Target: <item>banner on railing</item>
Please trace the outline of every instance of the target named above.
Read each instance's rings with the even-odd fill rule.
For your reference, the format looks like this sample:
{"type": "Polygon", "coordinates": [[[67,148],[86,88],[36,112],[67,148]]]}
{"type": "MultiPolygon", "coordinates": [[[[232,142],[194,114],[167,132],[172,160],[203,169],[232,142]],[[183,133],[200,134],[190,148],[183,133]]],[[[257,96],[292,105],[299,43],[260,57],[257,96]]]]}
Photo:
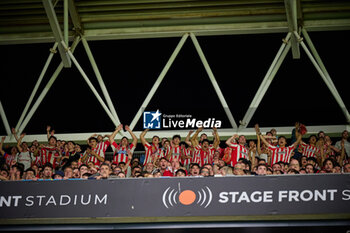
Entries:
{"type": "Polygon", "coordinates": [[[329,174],[319,175],[248,176],[234,177],[158,178],[124,179],[94,180],[21,181],[17,182],[0,182],[0,219],[61,218],[150,217],[207,216],[253,216],[286,215],[331,214],[350,214],[350,174],[329,174]]]}

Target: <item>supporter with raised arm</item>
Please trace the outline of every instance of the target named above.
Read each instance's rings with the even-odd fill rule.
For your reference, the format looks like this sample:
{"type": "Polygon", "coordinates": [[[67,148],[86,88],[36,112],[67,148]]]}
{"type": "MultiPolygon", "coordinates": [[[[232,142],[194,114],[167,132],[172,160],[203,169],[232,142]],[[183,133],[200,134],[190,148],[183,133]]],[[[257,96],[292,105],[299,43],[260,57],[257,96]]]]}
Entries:
{"type": "Polygon", "coordinates": [[[320,157],[321,149],[316,146],[317,140],[317,139],[316,135],[310,135],[309,140],[309,144],[304,143],[306,142],[301,141],[301,145],[303,150],[302,151],[302,155],[306,156],[308,159],[308,157],[312,157],[317,158],[319,155],[320,157]]]}
{"type": "MultiPolygon", "coordinates": [[[[197,139],[197,137],[192,137],[192,138],[191,142],[194,148],[194,156],[192,162],[194,163],[198,163],[201,168],[204,164],[208,163],[212,164],[213,160],[214,154],[218,147],[220,142],[219,136],[216,128],[213,128],[214,137],[214,141],[212,146],[210,146],[210,143],[208,139],[203,139],[202,143],[200,145],[197,139]]],[[[203,127],[199,128],[198,128],[195,134],[196,135],[198,135],[203,129],[203,127]]]]}
{"type": "MultiPolygon", "coordinates": [[[[263,142],[262,146],[261,143],[260,134],[259,136],[257,131],[256,130],[257,140],[257,154],[260,156],[258,157],[265,160],[267,164],[270,164],[269,160],[271,157],[271,150],[268,149],[268,145],[267,147],[263,142]]],[[[277,144],[271,140],[268,139],[267,141],[271,144],[274,145],[277,144]]],[[[252,162],[252,167],[256,167],[256,162],[255,160],[250,162],[252,162]],[[253,166],[253,162],[254,162],[254,166],[253,166]]],[[[266,140],[266,136],[264,136],[265,138],[266,140]]]]}
{"type": "Polygon", "coordinates": [[[6,136],[4,136],[1,138],[0,147],[0,152],[4,157],[5,161],[8,166],[10,166],[12,165],[12,161],[17,161],[17,157],[18,151],[17,147],[13,147],[11,148],[11,152],[10,154],[6,153],[3,149],[4,142],[6,138],[6,136]]]}
{"type": "Polygon", "coordinates": [[[17,133],[15,128],[11,128],[11,131],[13,135],[16,140],[17,142],[19,138],[18,139],[17,133]]]}
{"type": "Polygon", "coordinates": [[[252,164],[253,159],[254,161],[257,156],[260,157],[257,150],[257,146],[255,142],[256,141],[250,140],[248,146],[249,144],[248,151],[248,159],[252,164]]]}
{"type": "Polygon", "coordinates": [[[90,137],[91,138],[96,138],[97,142],[96,148],[97,154],[102,155],[102,154],[105,155],[105,153],[110,145],[110,141],[109,139],[110,135],[106,135],[102,136],[101,134],[95,134],[97,133],[93,134],[87,139],[87,143],[89,144],[90,137]],[[108,140],[103,141],[104,138],[108,138],[108,140]]]}
{"type": "MultiPolygon", "coordinates": [[[[202,133],[199,138],[199,140],[198,144],[200,145],[202,144],[203,140],[208,140],[208,137],[206,133],[202,133]]],[[[191,141],[191,145],[193,140],[197,140],[198,141],[197,139],[199,134],[203,129],[203,127],[201,127],[199,131],[198,129],[193,136],[192,136],[190,140],[191,141]]]]}
{"type": "Polygon", "coordinates": [[[180,160],[182,156],[183,150],[181,148],[180,144],[181,140],[181,136],[179,135],[175,135],[172,138],[171,142],[170,140],[170,148],[171,152],[167,157],[167,158],[171,163],[174,160],[179,161],[181,161],[180,160]]]}
{"type": "Polygon", "coordinates": [[[240,135],[234,134],[234,135],[226,140],[226,145],[230,147],[232,150],[232,152],[230,154],[230,158],[227,158],[227,161],[230,161],[232,166],[234,167],[235,165],[241,158],[248,159],[248,149],[246,146],[246,139],[244,135],[240,135]],[[237,137],[238,139],[238,144],[236,141],[237,137]]]}
{"type": "Polygon", "coordinates": [[[95,167],[99,168],[100,164],[104,162],[105,158],[105,152],[98,147],[98,143],[96,138],[92,137],[89,140],[89,147],[87,148],[82,156],[81,160],[82,162],[87,164],[87,166],[89,162],[91,162],[93,163],[95,167]]]}
{"type": "Polygon", "coordinates": [[[26,170],[31,167],[32,163],[32,154],[30,151],[26,142],[22,142],[23,137],[24,139],[25,133],[22,133],[18,139],[17,144],[17,148],[19,152],[17,156],[17,162],[23,164],[24,166],[24,170],[26,170]]]}
{"type": "Polygon", "coordinates": [[[190,170],[189,169],[190,164],[193,162],[193,157],[194,149],[192,145],[191,138],[191,136],[194,131],[192,130],[190,130],[187,135],[185,139],[185,142],[181,145],[183,150],[182,157],[181,156],[181,161],[186,169],[186,170],[190,170]],[[186,147],[187,144],[187,149],[186,147]]]}
{"type": "Polygon", "coordinates": [[[48,141],[52,135],[53,137],[55,133],[55,130],[51,130],[51,126],[48,125],[46,128],[47,136],[48,141]]]}
{"type": "Polygon", "coordinates": [[[190,130],[187,135],[185,139],[185,143],[190,147],[192,147],[191,138],[191,136],[194,131],[192,130],[190,130]]]}
{"type": "Polygon", "coordinates": [[[255,129],[260,138],[265,145],[272,151],[270,166],[280,161],[282,161],[285,163],[289,163],[291,156],[291,155],[293,151],[300,142],[301,140],[301,134],[299,134],[299,123],[295,123],[296,130],[296,134],[297,140],[291,145],[287,147],[286,146],[287,142],[285,137],[281,135],[278,139],[278,145],[279,147],[269,144],[266,140],[262,135],[260,131],[259,126],[258,124],[255,125],[255,129]]]}
{"type": "Polygon", "coordinates": [[[51,164],[53,168],[54,169],[59,166],[61,156],[59,148],[57,148],[57,138],[54,136],[50,136],[49,138],[48,145],[40,145],[40,151],[42,164],[51,163],[51,164]]]}
{"type": "Polygon", "coordinates": [[[128,131],[132,138],[132,142],[130,145],[127,137],[123,137],[120,142],[120,144],[117,144],[114,140],[115,137],[119,131],[123,129],[123,125],[121,123],[110,136],[109,139],[113,152],[113,161],[111,162],[118,164],[121,162],[127,163],[128,161],[128,155],[127,150],[131,151],[132,154],[135,149],[137,144],[137,140],[138,140],[136,136],[129,127],[128,125],[125,126],[125,130],[128,131]]]}
{"type": "Polygon", "coordinates": [[[152,144],[150,144],[146,141],[145,136],[149,129],[145,129],[140,135],[140,139],[145,149],[145,157],[143,165],[144,165],[150,162],[153,163],[155,163],[157,159],[160,159],[161,157],[161,149],[159,145],[160,139],[159,137],[155,135],[155,136],[152,137],[152,144]]]}

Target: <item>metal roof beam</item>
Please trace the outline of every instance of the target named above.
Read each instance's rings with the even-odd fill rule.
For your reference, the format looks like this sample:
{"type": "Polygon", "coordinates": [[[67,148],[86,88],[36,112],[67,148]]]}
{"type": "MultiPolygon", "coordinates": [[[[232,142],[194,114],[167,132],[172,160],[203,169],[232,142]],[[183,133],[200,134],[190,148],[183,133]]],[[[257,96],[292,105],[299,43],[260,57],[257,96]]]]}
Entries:
{"type": "MultiPolygon", "coordinates": [[[[297,7],[297,1],[300,1],[298,0],[284,0],[285,4],[289,32],[298,31],[297,12],[298,12],[297,7]]],[[[291,40],[292,54],[294,59],[300,59],[300,53],[299,44],[294,34],[293,34],[291,38],[291,40]]]]}
{"type": "Polygon", "coordinates": [[[240,121],[240,124],[239,129],[243,129],[247,127],[266,92],[274,78],[279,68],[286,56],[291,46],[290,38],[291,36],[291,32],[289,32],[284,40],[274,59],[263,80],[252,101],[245,115],[244,116],[243,120],[240,121]]]}
{"type": "Polygon", "coordinates": [[[10,126],[7,119],[4,109],[0,100],[0,114],[5,128],[6,132],[8,135],[9,136],[11,135],[11,131],[10,126]]]}
{"type": "Polygon", "coordinates": [[[64,67],[71,67],[71,61],[66,51],[60,42],[64,40],[58,20],[52,3],[51,1],[43,0],[43,4],[53,33],[55,40],[58,44],[58,48],[64,67]]]}
{"type": "Polygon", "coordinates": [[[237,129],[237,125],[225,99],[223,95],[219,86],[206,58],[198,41],[196,37],[193,33],[190,33],[190,36],[199,56],[205,69],[214,88],[216,93],[217,94],[226,114],[233,129],[237,129]]]}
{"type": "Polygon", "coordinates": [[[302,39],[297,32],[294,32],[294,34],[297,38],[299,42],[314,66],[329,89],[340,107],[346,119],[348,124],[350,124],[350,115],[345,104],[342,99],[326,69],[311,40],[309,36],[308,35],[306,30],[303,30],[303,34],[307,40],[307,42],[312,49],[310,53],[310,51],[305,44],[302,39]]]}
{"type": "MultiPolygon", "coordinates": [[[[29,112],[18,128],[18,134],[21,134],[29,122],[32,117],[51,87],[62,70],[64,66],[62,61],[58,66],[55,71],[52,75],[50,79],[44,88],[29,112]]],[[[80,37],[76,37],[74,42],[73,42],[71,50],[74,52],[74,51],[76,47],[80,41],[80,37]]]]}
{"type": "MultiPolygon", "coordinates": [[[[319,125],[317,126],[307,126],[308,133],[303,136],[307,139],[308,135],[316,134],[320,131],[323,131],[332,136],[340,136],[343,131],[346,130],[350,131],[350,125],[319,125]]],[[[111,134],[111,132],[89,132],[85,133],[76,133],[54,134],[58,139],[67,141],[71,140],[77,143],[86,144],[86,140],[93,134],[100,134],[102,135],[111,134]]],[[[248,138],[252,139],[256,139],[256,134],[254,126],[253,128],[246,128],[238,131],[231,128],[225,128],[217,129],[220,137],[222,141],[230,137],[234,134],[238,133],[244,135],[248,138]]],[[[170,138],[174,135],[179,134],[183,140],[191,129],[185,129],[183,130],[150,130],[145,136],[146,140],[152,139],[152,137],[156,135],[161,138],[165,137],[170,138]]],[[[295,126],[285,126],[281,127],[275,126],[269,127],[260,127],[261,131],[263,134],[269,131],[273,128],[276,129],[278,135],[282,135],[288,137],[290,137],[295,126]]],[[[32,134],[34,135],[27,134],[24,139],[29,142],[36,140],[47,143],[47,133],[43,134],[32,134]]],[[[202,132],[207,134],[209,139],[212,140],[212,129],[203,129],[202,132]]],[[[6,137],[5,143],[17,143],[14,137],[6,137]]],[[[142,131],[133,131],[138,139],[142,131]]],[[[116,135],[116,140],[120,140],[122,137],[122,135],[116,135]]]]}
{"type": "MultiPolygon", "coordinates": [[[[271,22],[267,21],[242,23],[221,23],[190,25],[180,25],[137,27],[116,28],[112,26],[109,28],[85,28],[90,24],[84,23],[84,36],[88,41],[103,40],[129,39],[142,38],[155,38],[180,37],[185,33],[192,32],[199,36],[214,36],[227,35],[250,34],[285,33],[289,31],[287,22],[279,20],[271,22]]],[[[46,27],[46,25],[35,27],[35,32],[28,32],[18,33],[14,32],[8,33],[0,33],[0,45],[15,44],[48,43],[52,43],[56,41],[52,33],[41,27],[46,27]]],[[[310,32],[313,31],[325,31],[350,30],[350,19],[324,19],[320,20],[303,20],[304,28],[310,32]]],[[[74,36],[72,32],[70,32],[70,41],[72,41],[74,36]]],[[[4,26],[0,28],[0,32],[5,28],[4,26]]]]}
{"type": "Polygon", "coordinates": [[[188,33],[185,33],[177,45],[160,74],[146,97],[132,121],[130,125],[130,129],[133,130],[140,118],[142,114],[148,105],[150,101],[160,85],[168,71],[173,63],[177,56],[187,39],[189,35],[188,33]]]}
{"type": "Polygon", "coordinates": [[[82,34],[84,33],[83,28],[81,22],[81,20],[76,7],[75,2],[74,0],[69,0],[68,3],[68,7],[69,11],[72,21],[72,22],[74,26],[74,30],[78,33],[82,34]]]}

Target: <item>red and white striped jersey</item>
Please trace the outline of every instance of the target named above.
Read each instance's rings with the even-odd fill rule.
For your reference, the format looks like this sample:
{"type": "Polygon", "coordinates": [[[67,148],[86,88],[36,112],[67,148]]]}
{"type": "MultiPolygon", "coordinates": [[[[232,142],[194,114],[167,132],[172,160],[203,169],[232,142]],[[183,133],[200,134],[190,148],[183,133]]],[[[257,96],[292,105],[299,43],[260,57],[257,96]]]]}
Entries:
{"type": "Polygon", "coordinates": [[[4,157],[6,161],[6,165],[7,163],[10,167],[12,162],[13,161],[17,161],[18,152],[16,155],[9,154],[5,152],[4,157]]]}
{"type": "Polygon", "coordinates": [[[333,149],[329,149],[331,150],[327,153],[327,151],[329,147],[328,145],[324,145],[323,147],[323,151],[326,156],[327,159],[329,156],[335,155],[335,151],[333,149]]]}
{"type": "Polygon", "coordinates": [[[55,169],[56,166],[59,165],[59,164],[57,160],[60,156],[56,149],[56,147],[42,147],[40,151],[41,159],[43,165],[47,163],[51,163],[54,169],[55,169]]]}
{"type": "Polygon", "coordinates": [[[159,158],[166,157],[167,157],[170,152],[171,148],[169,145],[167,148],[162,147],[161,149],[160,147],[160,151],[161,151],[159,155],[159,158]]]}
{"type": "MultiPolygon", "coordinates": [[[[94,155],[90,154],[86,155],[88,156],[86,161],[85,164],[88,164],[90,162],[94,163],[95,166],[99,167],[101,163],[94,155]]],[[[104,152],[103,147],[96,146],[95,148],[91,148],[92,151],[96,152],[96,154],[97,154],[104,159],[105,157],[105,150],[104,152]]],[[[86,151],[82,154],[81,158],[83,158],[88,152],[86,151]]]]}
{"type": "Polygon", "coordinates": [[[237,157],[237,147],[227,147],[226,149],[225,147],[224,157],[227,163],[227,165],[231,166],[232,167],[236,166],[235,165],[238,161],[239,157],[237,157]],[[226,159],[227,158],[229,157],[230,159],[228,162],[226,159]]]}
{"type": "Polygon", "coordinates": [[[170,149],[172,152],[172,154],[169,160],[171,162],[175,159],[180,162],[182,153],[181,146],[178,146],[174,147],[176,146],[170,148],[170,149]]]}
{"type": "Polygon", "coordinates": [[[43,165],[41,160],[41,156],[40,155],[36,156],[32,155],[32,165],[35,165],[39,167],[43,165]]]}
{"type": "Polygon", "coordinates": [[[96,148],[97,154],[102,155],[103,153],[103,157],[105,157],[105,153],[108,147],[109,145],[110,147],[110,141],[108,140],[106,141],[102,141],[97,144],[96,148]]]}
{"type": "MultiPolygon", "coordinates": [[[[183,166],[187,166],[191,164],[189,163],[191,163],[193,158],[187,158],[183,160],[181,157],[181,160],[180,160],[183,165],[183,166]]],[[[183,148],[183,153],[187,156],[188,156],[192,157],[192,153],[193,151],[189,148],[185,148],[184,150],[183,148]]]]}
{"type": "Polygon", "coordinates": [[[134,146],[132,143],[128,145],[123,147],[121,144],[117,144],[116,142],[113,142],[111,146],[112,149],[114,153],[113,154],[113,163],[117,163],[118,164],[121,162],[127,163],[128,159],[128,152],[130,149],[131,153],[133,153],[135,148],[135,144],[134,146]]]}
{"type": "Polygon", "coordinates": [[[193,160],[192,162],[194,163],[198,163],[200,167],[207,163],[212,164],[214,154],[216,149],[212,147],[209,147],[207,151],[203,150],[201,146],[199,145],[198,144],[195,148],[195,150],[193,160]]]}
{"type": "Polygon", "coordinates": [[[307,144],[303,142],[302,142],[301,146],[303,147],[302,155],[304,155],[308,157],[316,157],[314,158],[318,157],[316,155],[320,152],[319,148],[318,148],[315,146],[307,144]]]}
{"type": "Polygon", "coordinates": [[[235,143],[234,143],[230,145],[231,150],[232,148],[231,159],[232,168],[241,158],[248,159],[248,149],[243,145],[235,143]]]}
{"type": "Polygon", "coordinates": [[[159,148],[159,144],[158,146],[152,145],[148,143],[147,142],[144,146],[145,150],[145,157],[143,165],[146,165],[148,163],[153,163],[155,159],[160,158],[163,156],[162,150],[163,149],[159,148]]]}
{"type": "Polygon", "coordinates": [[[272,151],[271,160],[272,158],[271,165],[272,166],[274,164],[279,162],[282,161],[285,163],[289,163],[291,156],[291,155],[295,148],[294,143],[293,145],[286,147],[278,147],[270,145],[268,148],[269,149],[272,151]]]}

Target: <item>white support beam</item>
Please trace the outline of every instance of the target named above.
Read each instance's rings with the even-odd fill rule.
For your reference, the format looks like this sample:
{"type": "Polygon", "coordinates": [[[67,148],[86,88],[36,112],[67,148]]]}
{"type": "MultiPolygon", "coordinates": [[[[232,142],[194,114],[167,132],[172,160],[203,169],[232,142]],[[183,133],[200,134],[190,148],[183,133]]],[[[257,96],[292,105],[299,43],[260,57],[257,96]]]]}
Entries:
{"type": "Polygon", "coordinates": [[[8,136],[12,135],[11,134],[11,131],[10,126],[7,119],[3,106],[0,100],[0,113],[5,129],[8,136]]]}
{"type": "Polygon", "coordinates": [[[68,48],[64,42],[65,41],[61,41],[61,43],[65,49],[66,49],[68,54],[75,65],[90,88],[101,105],[116,127],[119,125],[117,121],[106,105],[93,85],[84,71],[76,59],[73,54],[68,48]]]}
{"type": "MultiPolygon", "coordinates": [[[[295,34],[299,41],[299,42],[303,48],[307,55],[325,83],[331,92],[338,104],[342,110],[345,117],[348,123],[350,124],[350,115],[343,101],[329,75],[327,71],[328,77],[327,76],[324,72],[325,68],[323,64],[324,69],[321,68],[321,67],[307,47],[300,36],[299,36],[297,32],[294,32],[294,36],[295,34]]],[[[314,51],[317,52],[315,48],[314,47],[314,51]]],[[[321,60],[319,56],[319,61],[321,60]]]]}
{"type": "Polygon", "coordinates": [[[55,42],[53,47],[50,49],[50,53],[48,58],[42,70],[31,94],[23,111],[17,124],[15,128],[17,132],[22,123],[25,116],[28,110],[37,91],[39,87],[52,59],[54,54],[56,53],[56,49],[59,43],[55,42]]]}
{"type": "Polygon", "coordinates": [[[84,46],[86,52],[93,69],[98,81],[105,98],[108,106],[116,121],[119,126],[120,122],[120,121],[113,104],[109,94],[105,85],[102,77],[100,72],[98,68],[95,60],[88,44],[88,43],[84,37],[82,37],[83,46],[84,46]]]}
{"type": "MultiPolygon", "coordinates": [[[[322,130],[328,135],[339,137],[341,137],[341,133],[345,130],[350,130],[349,125],[320,125],[318,126],[307,126],[308,131],[304,138],[308,137],[308,135],[315,134],[322,130]]],[[[182,140],[185,139],[190,129],[184,130],[150,130],[145,136],[146,140],[151,140],[153,136],[157,135],[161,138],[165,137],[170,139],[172,136],[177,134],[181,136],[182,140]]],[[[254,128],[246,128],[240,131],[234,130],[231,128],[222,128],[218,130],[219,135],[223,141],[234,134],[238,133],[245,136],[256,140],[256,133],[254,128]]],[[[87,133],[80,133],[58,134],[54,134],[58,139],[67,141],[71,140],[82,144],[86,144],[86,139],[96,132],[89,132],[87,133]]],[[[273,128],[277,130],[277,135],[282,135],[288,137],[290,137],[295,126],[276,127],[272,126],[270,127],[260,127],[262,133],[264,134],[269,131],[273,128]]],[[[47,143],[47,134],[32,134],[34,135],[27,134],[25,137],[26,142],[30,142],[36,140],[43,143],[47,143]]],[[[210,140],[212,140],[212,129],[204,129],[202,132],[207,134],[210,140]]],[[[14,138],[6,137],[5,143],[16,143],[16,140],[14,138]]],[[[140,138],[141,131],[133,131],[137,138],[140,138]]],[[[103,135],[109,134],[112,132],[98,132],[96,133],[103,135]]],[[[122,135],[117,135],[115,140],[120,140],[122,137],[122,135]]]]}
{"type": "Polygon", "coordinates": [[[264,78],[261,84],[244,117],[240,122],[239,130],[247,127],[250,121],[259,105],[261,101],[277,72],[285,57],[289,50],[291,45],[290,41],[291,33],[289,32],[283,42],[275,57],[264,78]]]}
{"type": "Polygon", "coordinates": [[[237,129],[237,125],[230,110],[226,101],[216,80],[214,75],[204,54],[196,37],[193,33],[190,33],[190,36],[193,42],[199,56],[203,64],[211,82],[216,92],[228,118],[233,129],[237,129]]]}
{"type": "Polygon", "coordinates": [[[174,61],[182,47],[186,41],[188,37],[188,33],[185,33],[182,37],[172,54],[169,59],[162,71],[155,82],[147,96],[141,106],[137,113],[133,119],[130,125],[130,129],[133,130],[141,116],[147,106],[158,88],[165,76],[174,61]]]}
{"type": "MultiPolygon", "coordinates": [[[[49,81],[46,85],[36,101],[33,105],[31,109],[26,117],[23,121],[18,130],[18,134],[21,134],[27,125],[31,118],[32,117],[42,101],[51,87],[56,79],[63,68],[64,66],[63,62],[62,61],[58,67],[57,67],[55,71],[51,77],[49,81]]],[[[80,40],[80,37],[76,37],[72,45],[72,51],[74,51],[80,40]]]]}
{"type": "Polygon", "coordinates": [[[52,30],[55,40],[58,44],[58,48],[64,67],[71,67],[71,62],[69,57],[62,45],[61,46],[60,41],[64,40],[58,20],[53,6],[52,1],[44,0],[42,0],[48,18],[49,20],[50,26],[52,30]]]}

